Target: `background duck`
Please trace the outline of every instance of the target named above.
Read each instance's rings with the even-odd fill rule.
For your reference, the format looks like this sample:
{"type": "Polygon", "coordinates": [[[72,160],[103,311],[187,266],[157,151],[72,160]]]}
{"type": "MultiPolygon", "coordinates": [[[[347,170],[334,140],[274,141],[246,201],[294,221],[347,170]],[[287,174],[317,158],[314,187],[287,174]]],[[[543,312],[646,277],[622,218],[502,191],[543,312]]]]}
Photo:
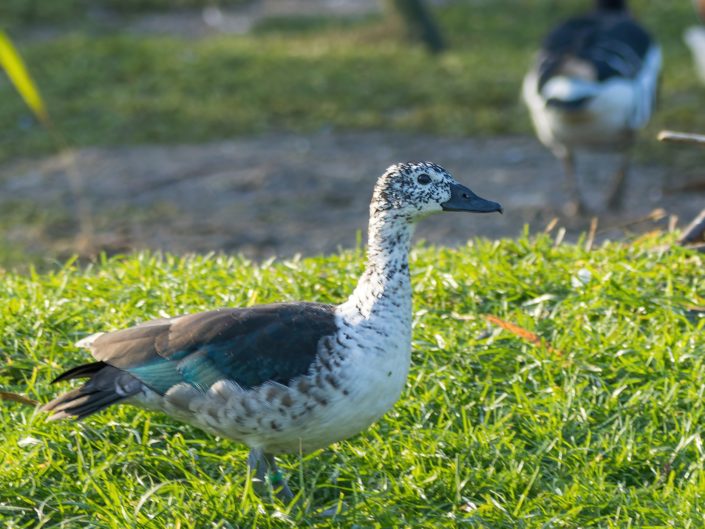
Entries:
{"type": "Polygon", "coordinates": [[[268,473],[280,499],[288,501],[294,496],[279,473],[272,454],[309,452],[359,433],[383,415],[399,399],[409,371],[411,347],[411,291],[408,256],[415,221],[431,213],[443,211],[501,212],[500,204],[480,198],[436,164],[425,162],[392,165],[378,180],[371,200],[367,267],[348,300],[337,306],[317,303],[293,302],[225,309],[150,321],[132,328],[90,336],[77,344],[90,350],[97,361],[73,368],[58,377],[55,382],[77,378],[89,378],[84,385],[60,396],[42,407],[55,419],[69,417],[84,418],[113,404],[126,403],[162,412],[214,434],[245,443],[252,449],[247,463],[261,485],[268,473]]]}
{"type": "MultiPolygon", "coordinates": [[[[705,83],[705,26],[701,25],[697,26],[693,26],[687,29],[684,34],[684,40],[693,55],[693,59],[696,71],[701,80],[705,83]]],[[[701,20],[705,23],[705,0],[694,0],[694,6],[701,20]]]]}
{"type": "Polygon", "coordinates": [[[597,0],[591,12],[565,21],[550,32],[545,40],[533,66],[524,78],[522,94],[529,110],[538,138],[562,161],[574,212],[585,210],[575,173],[574,152],[581,149],[621,153],[621,161],[606,196],[607,207],[615,208],[621,205],[629,161],[629,150],[637,131],[647,125],[655,105],[661,64],[661,50],[646,30],[631,17],[624,0],[597,0]]]}

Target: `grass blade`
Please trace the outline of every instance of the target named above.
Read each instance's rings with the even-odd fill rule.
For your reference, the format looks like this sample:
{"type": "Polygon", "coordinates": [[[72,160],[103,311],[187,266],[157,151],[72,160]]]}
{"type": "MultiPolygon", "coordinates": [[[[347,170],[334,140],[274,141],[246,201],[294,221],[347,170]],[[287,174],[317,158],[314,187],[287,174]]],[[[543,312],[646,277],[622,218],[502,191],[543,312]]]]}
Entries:
{"type": "Polygon", "coordinates": [[[0,31],[0,65],[6,72],[9,78],[27,105],[42,124],[48,127],[50,126],[50,119],[43,100],[37,87],[30,75],[22,58],[5,31],[0,31]]]}

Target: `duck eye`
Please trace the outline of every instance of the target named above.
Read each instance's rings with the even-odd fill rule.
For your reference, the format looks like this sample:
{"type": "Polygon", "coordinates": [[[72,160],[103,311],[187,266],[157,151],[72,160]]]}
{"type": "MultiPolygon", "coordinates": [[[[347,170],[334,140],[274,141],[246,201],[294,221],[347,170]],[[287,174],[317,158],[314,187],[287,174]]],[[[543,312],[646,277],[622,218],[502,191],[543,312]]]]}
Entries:
{"type": "Polygon", "coordinates": [[[420,184],[425,185],[431,183],[432,179],[431,178],[428,174],[422,173],[424,174],[420,174],[417,178],[417,182],[420,184]]]}

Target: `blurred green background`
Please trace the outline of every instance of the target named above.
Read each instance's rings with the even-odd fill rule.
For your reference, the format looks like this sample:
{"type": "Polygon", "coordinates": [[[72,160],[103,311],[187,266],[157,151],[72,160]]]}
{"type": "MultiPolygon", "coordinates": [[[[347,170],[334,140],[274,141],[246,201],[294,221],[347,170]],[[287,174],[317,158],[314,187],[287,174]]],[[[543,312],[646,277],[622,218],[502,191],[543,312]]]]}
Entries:
{"type": "MultiPolygon", "coordinates": [[[[544,35],[556,22],[587,9],[590,0],[436,0],[426,2],[447,46],[443,54],[430,53],[393,7],[401,0],[106,0],[4,0],[0,2],[0,21],[24,58],[47,104],[57,135],[38,122],[5,77],[0,74],[0,180],[25,174],[15,168],[19,160],[37,162],[62,150],[96,146],[196,145],[236,138],[254,138],[279,133],[323,134],[341,132],[404,133],[452,138],[527,138],[536,143],[536,153],[546,153],[534,140],[528,114],[519,97],[521,81],[544,35]]],[[[635,159],[642,166],[659,166],[664,181],[686,174],[689,192],[705,187],[705,150],[658,144],[654,138],[662,128],[705,133],[705,87],[697,80],[689,51],[681,39],[684,29],[698,23],[690,0],[634,0],[631,8],[663,45],[665,63],[659,109],[637,144],[635,159]]],[[[0,205],[0,234],[11,234],[0,249],[0,264],[16,264],[40,258],[85,253],[72,238],[81,207],[68,201],[54,208],[5,196],[0,205]]],[[[170,226],[179,220],[181,206],[167,203],[119,214],[134,221],[170,226]]],[[[542,224],[554,212],[537,212],[510,219],[516,228],[499,235],[517,234],[523,223],[542,224]]],[[[559,165],[551,160],[541,170],[547,175],[546,186],[560,192],[559,165]]],[[[108,227],[116,224],[116,213],[93,221],[108,227]]],[[[334,228],[351,232],[365,225],[357,216],[352,225],[334,228]]],[[[364,171],[376,171],[396,160],[385,160],[364,171]]],[[[497,152],[497,169],[507,163],[501,150],[497,152]]],[[[675,207],[685,221],[692,214],[691,210],[675,207]]],[[[81,176],[84,183],[97,176],[89,171],[81,176]]],[[[579,223],[572,227],[574,235],[588,226],[579,223]]],[[[98,251],[111,245],[92,244],[98,251]]],[[[634,188],[646,197],[646,187],[634,188]]],[[[214,249],[241,249],[215,245],[214,249]]]]}
{"type": "MultiPolygon", "coordinates": [[[[56,125],[72,146],[172,142],[197,142],[274,130],[309,131],[321,128],[396,130],[451,135],[529,134],[531,127],[518,97],[521,79],[542,36],[555,21],[586,8],[585,0],[474,0],[439,2],[432,10],[449,46],[446,53],[434,56],[409,40],[387,5],[364,16],[349,17],[326,15],[274,16],[259,18],[248,33],[234,35],[216,31],[195,35],[166,31],[135,30],[137,20],[151,14],[202,8],[212,3],[200,0],[3,0],[0,4],[0,18],[21,51],[44,95],[56,125]]],[[[666,127],[688,130],[705,130],[705,90],[697,81],[682,36],[684,28],[696,22],[689,0],[641,0],[632,2],[633,9],[664,45],[665,55],[662,102],[651,129],[666,127]]],[[[5,81],[0,84],[0,160],[48,153],[55,147],[5,81]]],[[[218,4],[227,14],[256,9],[257,0],[231,0],[218,4]]],[[[641,156],[667,156],[667,149],[650,150],[641,156]]]]}

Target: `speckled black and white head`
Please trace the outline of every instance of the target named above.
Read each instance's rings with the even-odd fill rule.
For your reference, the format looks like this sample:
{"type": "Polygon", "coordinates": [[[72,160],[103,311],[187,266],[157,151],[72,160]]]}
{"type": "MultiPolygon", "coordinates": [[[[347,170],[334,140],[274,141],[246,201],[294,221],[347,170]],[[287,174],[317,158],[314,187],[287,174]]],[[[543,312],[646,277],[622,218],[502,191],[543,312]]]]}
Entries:
{"type": "Polygon", "coordinates": [[[410,162],[391,165],[379,179],[375,187],[370,209],[372,216],[387,215],[404,218],[412,222],[430,214],[443,211],[461,211],[485,213],[494,212],[503,212],[500,204],[481,198],[466,187],[459,184],[442,166],[429,162],[410,162]]]}

